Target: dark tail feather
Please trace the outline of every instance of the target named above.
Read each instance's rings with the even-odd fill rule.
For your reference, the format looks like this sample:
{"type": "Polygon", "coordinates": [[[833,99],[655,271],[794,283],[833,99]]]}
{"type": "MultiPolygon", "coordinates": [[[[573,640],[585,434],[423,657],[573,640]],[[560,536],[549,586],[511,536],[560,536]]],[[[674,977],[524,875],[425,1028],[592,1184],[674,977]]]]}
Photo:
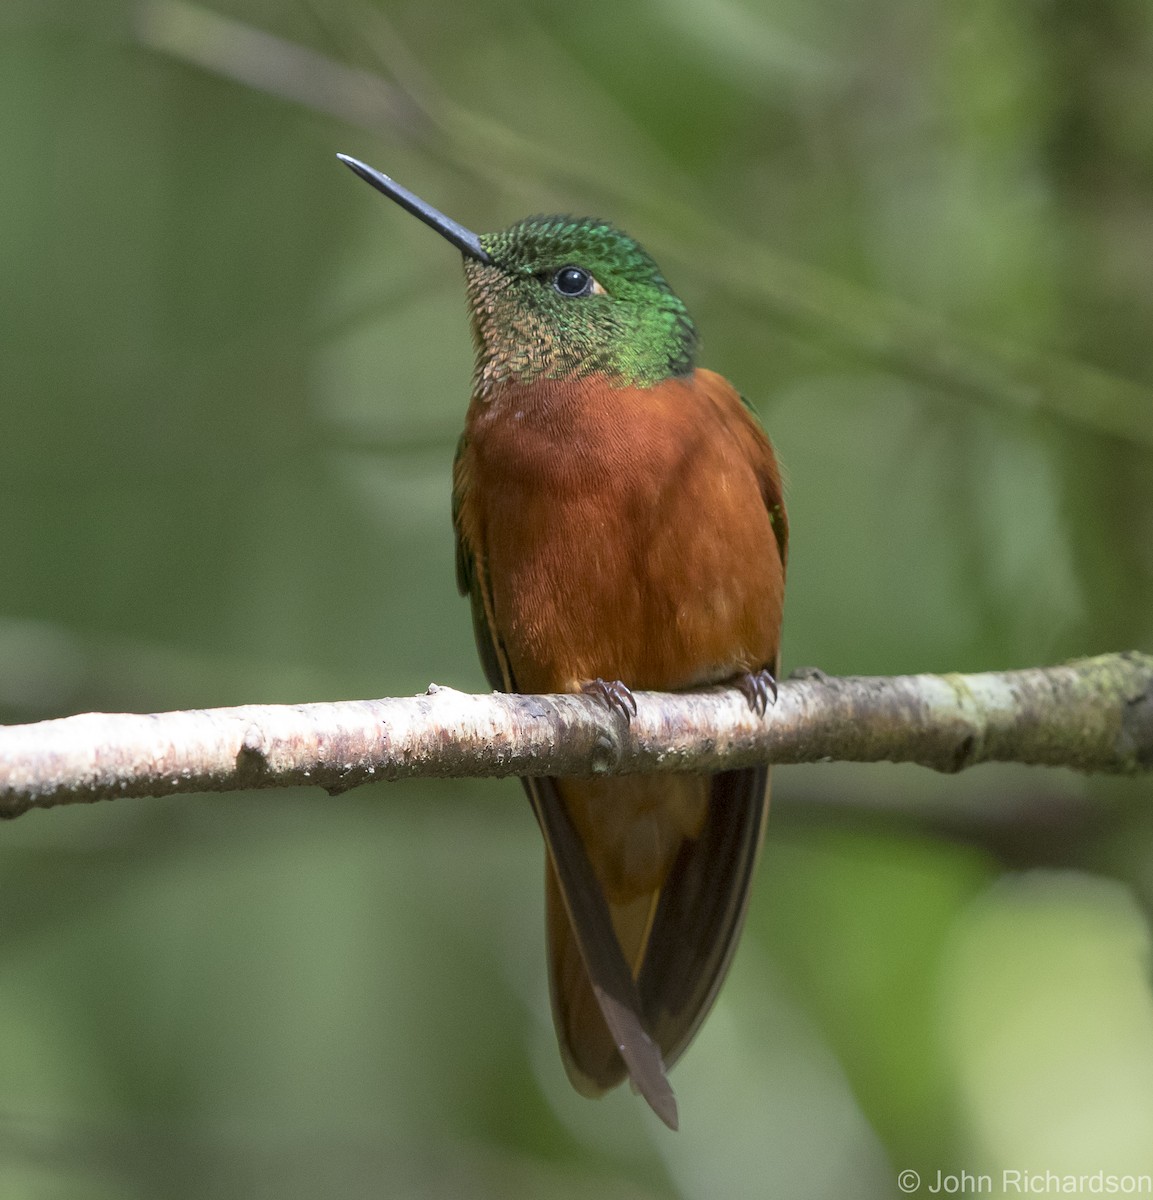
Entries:
{"type": "Polygon", "coordinates": [[[546,859],[546,917],[551,1001],[561,1054],[570,1082],[579,1093],[591,1098],[599,1096],[622,1082],[629,1075],[590,983],[588,972],[574,933],[551,860],[546,859]]]}
{"type": "MultiPolygon", "coordinates": [[[[558,895],[588,980],[583,986],[590,989],[614,1047],[634,1087],[666,1125],[675,1130],[678,1125],[677,1105],[658,1046],[646,1031],[638,989],[621,950],[606,903],[583,846],[551,779],[526,779],[525,784],[545,838],[558,895]]],[[[590,1064],[574,1062],[574,1044],[562,1045],[567,1069],[578,1091],[588,1094],[613,1085],[620,1077],[599,1042],[590,1064]]],[[[557,996],[557,988],[566,986],[575,965],[570,946],[563,938],[558,945],[561,970],[553,972],[554,1006],[568,999],[557,996]]],[[[554,935],[559,921],[550,915],[550,935],[554,935]]]]}
{"type": "Polygon", "coordinates": [[[662,890],[638,981],[646,1026],[659,1045],[666,1065],[671,1067],[686,1048],[712,1006],[729,967],[742,927],[768,812],[768,767],[758,767],[720,773],[712,778],[708,817],[699,838],[686,840],[662,890]]]}

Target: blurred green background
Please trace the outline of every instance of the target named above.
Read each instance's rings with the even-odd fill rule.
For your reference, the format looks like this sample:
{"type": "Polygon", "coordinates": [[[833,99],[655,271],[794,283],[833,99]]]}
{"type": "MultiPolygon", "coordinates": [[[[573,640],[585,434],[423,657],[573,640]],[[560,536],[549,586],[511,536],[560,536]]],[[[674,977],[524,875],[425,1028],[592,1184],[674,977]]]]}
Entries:
{"type": "MultiPolygon", "coordinates": [[[[495,229],[533,211],[597,212],[639,235],[663,266],[704,332],[704,358],[755,400],[787,468],[793,533],[784,665],[870,673],[1011,668],[1153,643],[1153,9],[1146,0],[978,0],[587,0],[583,3],[213,0],[211,6],[120,0],[4,0],[0,20],[0,720],[17,723],[80,711],[304,701],[484,687],[453,573],[448,480],[472,368],[458,259],[450,248],[338,166],[336,150],[363,156],[474,229],[495,229]]],[[[989,1173],[999,1195],[1002,1170],[1153,1172],[1153,1007],[1149,987],[1151,784],[990,767],[949,779],[909,767],[782,769],[748,932],[719,1006],[676,1074],[683,1132],[670,1136],[627,1090],[590,1104],[566,1085],[548,1017],[542,926],[542,849],[527,806],[512,781],[374,786],[334,800],[314,791],[136,801],[32,814],[0,829],[0,1193],[2,1198],[301,1197],[892,1197],[898,1171],[989,1173]]]]}

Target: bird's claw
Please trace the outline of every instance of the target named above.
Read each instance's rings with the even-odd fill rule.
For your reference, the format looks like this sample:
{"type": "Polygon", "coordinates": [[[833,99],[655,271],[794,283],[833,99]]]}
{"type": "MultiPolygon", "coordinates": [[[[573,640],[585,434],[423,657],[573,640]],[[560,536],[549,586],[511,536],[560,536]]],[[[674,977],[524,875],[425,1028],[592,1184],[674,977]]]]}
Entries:
{"type": "Polygon", "coordinates": [[[771,700],[775,704],[778,697],[778,686],[775,678],[767,667],[757,671],[743,674],[736,680],[736,685],[745,697],[751,710],[763,717],[771,700]]]}
{"type": "Polygon", "coordinates": [[[622,715],[627,724],[637,713],[637,704],[630,688],[619,680],[606,681],[598,676],[597,678],[581,684],[581,692],[600,700],[607,705],[609,709],[622,715]]]}

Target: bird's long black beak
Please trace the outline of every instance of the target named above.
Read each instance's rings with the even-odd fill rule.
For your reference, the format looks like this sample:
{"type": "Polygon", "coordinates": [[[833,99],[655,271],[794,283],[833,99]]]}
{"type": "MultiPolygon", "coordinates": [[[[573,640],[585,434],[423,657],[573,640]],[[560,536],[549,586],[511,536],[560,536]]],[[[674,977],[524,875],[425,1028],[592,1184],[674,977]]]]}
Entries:
{"type": "Polygon", "coordinates": [[[488,266],[493,260],[481,244],[477,235],[446,216],[384,174],[349,156],[338,153],[337,157],[357,175],[439,233],[466,255],[488,266]]]}

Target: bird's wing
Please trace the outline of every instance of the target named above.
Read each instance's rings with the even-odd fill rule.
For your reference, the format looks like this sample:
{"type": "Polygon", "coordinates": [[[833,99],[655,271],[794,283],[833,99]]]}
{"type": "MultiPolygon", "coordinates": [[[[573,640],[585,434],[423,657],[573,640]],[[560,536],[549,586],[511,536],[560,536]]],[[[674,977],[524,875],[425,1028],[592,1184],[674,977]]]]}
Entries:
{"type": "Polygon", "coordinates": [[[480,547],[482,537],[471,487],[467,432],[459,440],[453,466],[452,515],[455,535],[456,570],[458,590],[470,599],[475,640],[487,680],[494,690],[512,692],[516,690],[505,650],[496,631],[491,594],[487,579],[486,566],[480,547]]]}

